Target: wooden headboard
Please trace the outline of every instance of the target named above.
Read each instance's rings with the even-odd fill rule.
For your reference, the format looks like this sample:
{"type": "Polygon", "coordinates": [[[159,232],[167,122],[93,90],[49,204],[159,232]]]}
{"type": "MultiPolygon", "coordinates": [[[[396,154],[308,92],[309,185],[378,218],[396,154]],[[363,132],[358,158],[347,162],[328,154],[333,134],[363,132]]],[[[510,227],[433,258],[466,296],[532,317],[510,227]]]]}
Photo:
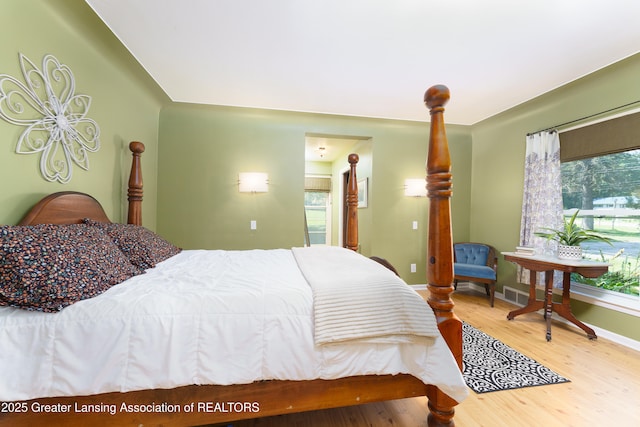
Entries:
{"type": "Polygon", "coordinates": [[[68,191],[51,194],[40,200],[25,216],[17,225],[54,224],[68,224],[81,223],[83,218],[90,218],[97,221],[104,222],[111,222],[99,202],[91,196],[84,193],[68,191]]]}
{"type": "MultiPolygon", "coordinates": [[[[111,222],[100,203],[93,197],[84,193],[72,191],[64,191],[50,194],[39,201],[23,218],[18,225],[52,224],[68,224],[81,223],[84,218],[89,218],[101,222],[111,222]]],[[[143,143],[135,141],[128,144],[133,156],[131,170],[128,185],[128,223],[142,226],[142,210],[143,186],[140,157],[145,148],[143,143]]]]}

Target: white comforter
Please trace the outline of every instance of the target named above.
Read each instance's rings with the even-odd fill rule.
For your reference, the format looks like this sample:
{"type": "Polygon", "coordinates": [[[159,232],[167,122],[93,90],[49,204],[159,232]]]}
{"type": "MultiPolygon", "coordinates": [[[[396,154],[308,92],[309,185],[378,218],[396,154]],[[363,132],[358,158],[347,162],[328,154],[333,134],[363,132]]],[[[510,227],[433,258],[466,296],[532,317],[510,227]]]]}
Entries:
{"type": "Polygon", "coordinates": [[[354,375],[410,373],[426,383],[435,385],[457,401],[462,401],[468,392],[458,368],[443,339],[438,336],[431,345],[402,343],[398,344],[337,343],[319,346],[314,343],[313,298],[311,288],[302,275],[290,250],[211,251],[193,250],[183,252],[163,262],[145,274],[129,279],[95,298],[79,302],[56,313],[31,312],[9,307],[0,307],[0,402],[56,396],[69,396],[157,388],[169,388],[192,384],[237,384],[272,379],[304,380],[321,378],[328,379],[354,375]]]}

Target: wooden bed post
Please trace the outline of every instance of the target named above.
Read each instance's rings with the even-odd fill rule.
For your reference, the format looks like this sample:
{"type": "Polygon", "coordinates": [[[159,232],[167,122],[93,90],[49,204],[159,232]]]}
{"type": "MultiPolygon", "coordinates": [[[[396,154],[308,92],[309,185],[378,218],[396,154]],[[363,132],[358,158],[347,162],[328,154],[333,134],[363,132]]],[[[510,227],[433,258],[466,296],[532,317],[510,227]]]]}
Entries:
{"type": "Polygon", "coordinates": [[[347,207],[346,226],[346,238],[345,247],[352,250],[357,251],[358,247],[358,192],[356,171],[356,167],[359,160],[358,154],[353,153],[348,156],[348,161],[350,165],[349,180],[348,180],[346,201],[347,207]]]}
{"type": "Polygon", "coordinates": [[[128,184],[128,219],[126,223],[138,225],[142,225],[142,210],[143,188],[143,183],[140,158],[145,149],[144,144],[140,142],[134,141],[129,144],[129,148],[133,155],[131,169],[128,184]]]}
{"type": "MultiPolygon", "coordinates": [[[[462,368],[462,324],[453,311],[454,304],[451,298],[453,290],[453,249],[450,204],[452,182],[451,163],[443,116],[444,108],[450,97],[449,89],[442,85],[436,85],[426,91],[424,98],[431,115],[429,148],[426,166],[429,203],[429,217],[427,273],[429,296],[428,302],[434,311],[440,331],[450,348],[461,370],[462,368]]],[[[454,406],[458,403],[433,386],[428,386],[429,406],[429,426],[453,426],[454,406]]]]}

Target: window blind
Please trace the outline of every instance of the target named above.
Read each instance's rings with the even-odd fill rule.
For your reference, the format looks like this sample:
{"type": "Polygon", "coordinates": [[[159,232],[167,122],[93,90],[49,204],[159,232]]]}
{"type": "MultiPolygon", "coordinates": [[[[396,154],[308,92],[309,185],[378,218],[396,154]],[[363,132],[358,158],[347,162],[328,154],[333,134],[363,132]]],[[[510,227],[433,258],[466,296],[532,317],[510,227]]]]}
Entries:
{"type": "Polygon", "coordinates": [[[578,160],[601,155],[631,150],[640,147],[640,113],[635,113],[560,133],[560,157],[562,162],[578,160]]]}
{"type": "Polygon", "coordinates": [[[331,177],[305,177],[305,191],[310,191],[331,192],[331,177]]]}

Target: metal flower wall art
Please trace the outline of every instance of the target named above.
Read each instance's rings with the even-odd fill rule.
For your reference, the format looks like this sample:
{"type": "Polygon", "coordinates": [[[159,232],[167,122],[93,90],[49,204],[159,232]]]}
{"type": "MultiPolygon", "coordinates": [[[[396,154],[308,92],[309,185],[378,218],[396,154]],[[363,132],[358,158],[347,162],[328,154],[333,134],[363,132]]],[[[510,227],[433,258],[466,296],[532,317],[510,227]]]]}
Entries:
{"type": "Polygon", "coordinates": [[[75,79],[69,67],[61,63],[52,55],[46,55],[42,61],[42,69],[38,69],[36,65],[25,56],[20,53],[20,64],[25,83],[7,74],[0,74],[0,117],[12,124],[25,127],[17,142],[16,154],[33,154],[40,153],[40,171],[45,180],[52,182],[56,181],[65,184],[71,181],[74,163],[86,171],[89,167],[88,153],[98,151],[100,147],[100,131],[96,122],[87,116],[91,101],[89,96],[75,94],[75,79]]]}

